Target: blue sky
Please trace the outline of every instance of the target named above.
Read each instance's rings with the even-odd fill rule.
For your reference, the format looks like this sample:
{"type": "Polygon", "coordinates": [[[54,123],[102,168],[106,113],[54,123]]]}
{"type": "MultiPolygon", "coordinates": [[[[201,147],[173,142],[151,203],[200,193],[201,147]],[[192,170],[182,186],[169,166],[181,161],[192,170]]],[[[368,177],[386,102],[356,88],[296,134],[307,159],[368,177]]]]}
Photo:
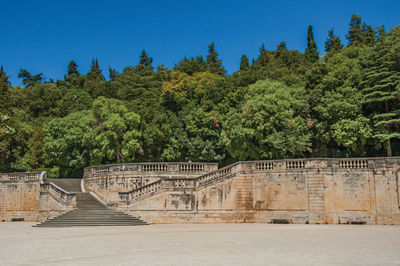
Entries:
{"type": "Polygon", "coordinates": [[[141,51],[143,47],[154,60],[153,66],[161,64],[171,67],[185,56],[207,55],[207,45],[213,41],[226,69],[231,73],[238,70],[241,55],[246,54],[250,59],[258,56],[258,49],[263,42],[267,49],[275,49],[279,42],[286,41],[288,48],[305,51],[307,28],[310,23],[314,28],[314,34],[319,50],[323,52],[323,45],[329,29],[333,27],[344,42],[351,15],[355,13],[362,17],[363,21],[373,26],[385,25],[388,30],[399,23],[400,0],[362,1],[343,0],[329,1],[257,1],[253,0],[241,1],[211,1],[207,0],[199,1],[123,1],[119,0],[109,1],[75,1],[11,1],[1,0],[0,15],[0,23],[2,30],[0,37],[0,65],[3,65],[13,85],[21,85],[17,76],[21,67],[35,74],[43,72],[46,78],[62,79],[70,60],[74,60],[78,63],[80,73],[88,72],[92,57],[98,58],[104,74],[108,75],[108,65],[120,70],[129,65],[136,65],[141,51]]]}

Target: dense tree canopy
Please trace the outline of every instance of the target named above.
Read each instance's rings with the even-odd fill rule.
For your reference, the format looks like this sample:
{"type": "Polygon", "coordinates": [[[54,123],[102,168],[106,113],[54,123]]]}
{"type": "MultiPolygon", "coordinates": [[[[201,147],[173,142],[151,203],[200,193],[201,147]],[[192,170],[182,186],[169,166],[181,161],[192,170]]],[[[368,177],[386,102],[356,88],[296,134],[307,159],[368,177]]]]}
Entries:
{"type": "Polygon", "coordinates": [[[137,65],[126,66],[121,72],[109,66],[106,79],[97,59],[92,60],[90,71],[84,74],[75,61],[70,61],[63,80],[46,82],[41,74],[32,74],[23,68],[19,73],[23,86],[11,86],[5,68],[0,67],[0,171],[48,170],[52,177],[79,177],[85,166],[109,163],[144,161],[202,161],[217,162],[224,165],[236,160],[252,160],[328,156],[334,157],[400,155],[400,26],[394,27],[386,34],[383,26],[375,29],[355,14],[350,20],[346,46],[331,29],[325,43],[325,54],[318,54],[312,25],[308,27],[306,51],[289,50],[285,42],[280,42],[274,50],[267,50],[262,43],[257,58],[249,59],[246,55],[238,56],[238,71],[228,76],[213,42],[209,45],[207,54],[185,57],[169,69],[163,65],[153,66],[153,58],[143,49],[138,56],[137,65]]]}

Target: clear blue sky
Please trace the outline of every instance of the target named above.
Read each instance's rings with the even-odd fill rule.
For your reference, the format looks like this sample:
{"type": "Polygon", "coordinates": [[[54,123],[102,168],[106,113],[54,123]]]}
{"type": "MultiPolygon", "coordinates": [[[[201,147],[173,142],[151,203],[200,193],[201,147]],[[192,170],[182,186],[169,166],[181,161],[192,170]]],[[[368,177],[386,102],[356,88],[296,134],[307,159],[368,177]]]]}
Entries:
{"type": "Polygon", "coordinates": [[[250,59],[258,56],[258,49],[263,42],[267,49],[275,49],[279,42],[286,41],[288,48],[304,51],[306,43],[307,26],[312,24],[319,51],[323,51],[323,45],[329,29],[334,27],[336,32],[344,41],[351,15],[355,13],[362,17],[363,21],[373,26],[385,25],[388,30],[399,23],[400,0],[381,0],[377,1],[361,0],[356,1],[348,0],[326,1],[322,0],[302,1],[234,1],[208,1],[173,1],[123,1],[119,0],[107,1],[98,0],[94,1],[77,0],[61,1],[20,1],[2,0],[0,10],[1,35],[0,40],[0,65],[3,65],[13,85],[22,84],[17,76],[20,69],[25,68],[33,74],[43,72],[46,78],[62,79],[70,60],[75,60],[78,64],[80,73],[87,73],[92,57],[98,58],[104,74],[108,76],[108,65],[120,70],[129,65],[136,65],[140,51],[144,48],[154,60],[153,66],[161,64],[171,67],[185,56],[207,55],[207,45],[213,40],[226,68],[231,73],[238,70],[241,55],[246,54],[250,59]]]}

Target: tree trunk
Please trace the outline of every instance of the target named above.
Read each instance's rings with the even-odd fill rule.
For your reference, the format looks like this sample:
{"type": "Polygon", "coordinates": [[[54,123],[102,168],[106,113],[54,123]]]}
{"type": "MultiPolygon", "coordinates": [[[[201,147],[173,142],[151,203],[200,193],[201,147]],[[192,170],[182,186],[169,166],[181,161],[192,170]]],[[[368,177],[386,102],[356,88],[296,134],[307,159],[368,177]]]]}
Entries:
{"type": "Polygon", "coordinates": [[[391,142],[389,138],[387,141],[387,157],[391,157],[392,155],[391,142]]]}

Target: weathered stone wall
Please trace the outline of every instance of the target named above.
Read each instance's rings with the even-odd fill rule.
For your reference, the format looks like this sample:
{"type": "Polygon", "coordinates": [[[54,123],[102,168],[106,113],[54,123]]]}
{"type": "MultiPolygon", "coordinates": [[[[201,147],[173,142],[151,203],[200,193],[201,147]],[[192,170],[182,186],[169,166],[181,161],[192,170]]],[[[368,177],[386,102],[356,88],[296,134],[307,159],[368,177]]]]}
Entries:
{"type": "Polygon", "coordinates": [[[140,217],[149,222],[160,223],[192,222],[196,223],[217,222],[256,222],[325,223],[400,224],[399,191],[400,158],[363,158],[359,159],[317,159],[240,162],[233,165],[191,180],[176,179],[167,181],[162,180],[127,193],[119,193],[120,198],[119,209],[140,217]]]}
{"type": "MultiPolygon", "coordinates": [[[[315,223],[337,223],[400,224],[400,157],[393,158],[319,159],[281,160],[267,161],[241,162],[216,170],[216,164],[186,163],[159,163],[127,164],[85,168],[85,188],[117,208],[152,223],[207,223],[216,222],[315,223]]],[[[0,221],[24,220],[29,221],[41,221],[76,208],[76,195],[65,191],[50,182],[45,182],[45,172],[40,173],[24,173],[0,174],[0,221]]]]}
{"type": "Polygon", "coordinates": [[[38,213],[40,198],[40,182],[41,172],[37,172],[33,173],[22,173],[0,174],[0,221],[36,221],[38,218],[38,213]]]}
{"type": "Polygon", "coordinates": [[[47,182],[41,185],[40,199],[39,208],[38,221],[44,221],[50,218],[52,218],[72,210],[76,208],[76,193],[70,193],[64,190],[53,183],[47,182]]]}
{"type": "Polygon", "coordinates": [[[96,193],[101,199],[110,203],[119,202],[118,192],[125,192],[142,187],[161,179],[180,178],[191,178],[200,176],[218,169],[218,164],[212,163],[176,163],[133,163],[108,165],[88,167],[84,169],[84,190],[96,193]]]}
{"type": "Polygon", "coordinates": [[[58,215],[70,210],[76,207],[76,200],[75,195],[64,191],[53,184],[45,182],[46,172],[33,172],[31,173],[18,173],[0,174],[0,221],[42,221],[58,215]]]}

